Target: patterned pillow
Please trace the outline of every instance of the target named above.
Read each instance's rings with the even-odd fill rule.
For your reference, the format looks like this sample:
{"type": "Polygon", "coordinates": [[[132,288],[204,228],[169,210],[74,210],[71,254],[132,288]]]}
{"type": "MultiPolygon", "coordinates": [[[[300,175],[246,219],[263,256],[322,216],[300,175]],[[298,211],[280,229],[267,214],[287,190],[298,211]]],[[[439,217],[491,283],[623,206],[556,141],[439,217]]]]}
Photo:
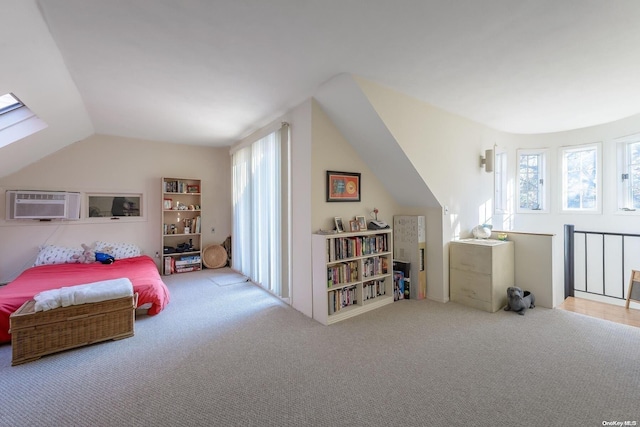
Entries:
{"type": "Polygon", "coordinates": [[[74,257],[74,255],[80,256],[83,252],[82,249],[57,246],[53,245],[47,245],[41,247],[35,262],[34,266],[55,264],[74,263],[78,262],[74,257]]]}
{"type": "Polygon", "coordinates": [[[134,244],[126,243],[110,243],[101,241],[97,241],[95,247],[95,252],[100,252],[108,254],[112,256],[116,259],[120,259],[129,258],[133,257],[140,256],[142,252],[140,248],[134,244]]]}

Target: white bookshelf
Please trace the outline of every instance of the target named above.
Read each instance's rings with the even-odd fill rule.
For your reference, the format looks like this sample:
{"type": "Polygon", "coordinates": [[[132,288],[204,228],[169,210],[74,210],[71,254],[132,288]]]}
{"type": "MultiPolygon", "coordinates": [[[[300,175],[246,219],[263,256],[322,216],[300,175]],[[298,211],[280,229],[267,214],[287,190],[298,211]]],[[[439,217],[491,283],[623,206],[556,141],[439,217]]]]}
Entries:
{"type": "Polygon", "coordinates": [[[313,283],[313,318],[321,323],[328,325],[353,317],[393,302],[393,237],[391,229],[329,234],[316,234],[312,235],[313,283]]]}
{"type": "Polygon", "coordinates": [[[202,193],[201,180],[170,177],[163,177],[162,182],[162,230],[163,260],[161,268],[164,275],[201,270],[202,266],[201,253],[201,197],[202,193]],[[177,248],[189,244],[190,250],[182,250],[174,252],[167,252],[166,248],[177,248]]]}

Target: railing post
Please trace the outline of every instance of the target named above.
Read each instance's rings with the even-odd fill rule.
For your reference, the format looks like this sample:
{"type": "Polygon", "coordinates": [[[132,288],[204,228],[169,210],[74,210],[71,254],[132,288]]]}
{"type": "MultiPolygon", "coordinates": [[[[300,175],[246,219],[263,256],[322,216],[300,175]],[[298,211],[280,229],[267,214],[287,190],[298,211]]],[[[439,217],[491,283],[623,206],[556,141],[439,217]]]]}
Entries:
{"type": "Polygon", "coordinates": [[[573,297],[574,295],[574,282],[575,278],[574,273],[574,264],[575,260],[574,253],[574,225],[565,224],[564,229],[564,291],[564,298],[573,297]]]}

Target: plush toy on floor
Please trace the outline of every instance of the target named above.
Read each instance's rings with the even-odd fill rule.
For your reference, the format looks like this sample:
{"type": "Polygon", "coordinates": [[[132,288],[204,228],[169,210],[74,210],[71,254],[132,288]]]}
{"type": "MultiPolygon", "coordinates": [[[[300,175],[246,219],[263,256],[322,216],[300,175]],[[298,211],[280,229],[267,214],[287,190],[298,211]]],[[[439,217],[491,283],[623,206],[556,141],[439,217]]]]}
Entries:
{"type": "Polygon", "coordinates": [[[520,315],[524,315],[527,309],[535,307],[535,298],[533,294],[528,291],[524,291],[518,287],[509,287],[507,290],[507,304],[504,310],[507,311],[512,311],[516,312],[520,315]]]}
{"type": "Polygon", "coordinates": [[[95,253],[92,248],[82,243],[83,250],[82,254],[73,255],[73,257],[76,261],[78,263],[91,263],[96,262],[96,258],[95,253]]]}

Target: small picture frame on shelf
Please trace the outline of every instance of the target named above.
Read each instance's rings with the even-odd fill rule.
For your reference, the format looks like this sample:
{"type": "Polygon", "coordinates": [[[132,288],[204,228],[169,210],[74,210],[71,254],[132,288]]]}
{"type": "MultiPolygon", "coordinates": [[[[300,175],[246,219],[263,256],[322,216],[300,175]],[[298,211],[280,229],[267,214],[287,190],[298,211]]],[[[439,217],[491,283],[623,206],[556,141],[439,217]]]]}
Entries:
{"type": "Polygon", "coordinates": [[[163,201],[163,209],[167,210],[171,210],[172,208],[172,199],[168,198],[165,198],[163,201]]]}
{"type": "Polygon", "coordinates": [[[359,231],[366,231],[367,229],[367,225],[366,221],[365,216],[356,216],[355,218],[357,222],[359,227],[359,231]]]}
{"type": "Polygon", "coordinates": [[[352,232],[356,232],[360,230],[358,221],[356,220],[350,220],[350,231],[352,232]]]}
{"type": "Polygon", "coordinates": [[[342,218],[340,217],[335,217],[334,219],[336,230],[339,233],[344,232],[344,228],[342,218]]]}
{"type": "Polygon", "coordinates": [[[199,193],[200,191],[200,186],[195,184],[189,184],[191,185],[187,185],[187,192],[190,193],[199,193]]]}

